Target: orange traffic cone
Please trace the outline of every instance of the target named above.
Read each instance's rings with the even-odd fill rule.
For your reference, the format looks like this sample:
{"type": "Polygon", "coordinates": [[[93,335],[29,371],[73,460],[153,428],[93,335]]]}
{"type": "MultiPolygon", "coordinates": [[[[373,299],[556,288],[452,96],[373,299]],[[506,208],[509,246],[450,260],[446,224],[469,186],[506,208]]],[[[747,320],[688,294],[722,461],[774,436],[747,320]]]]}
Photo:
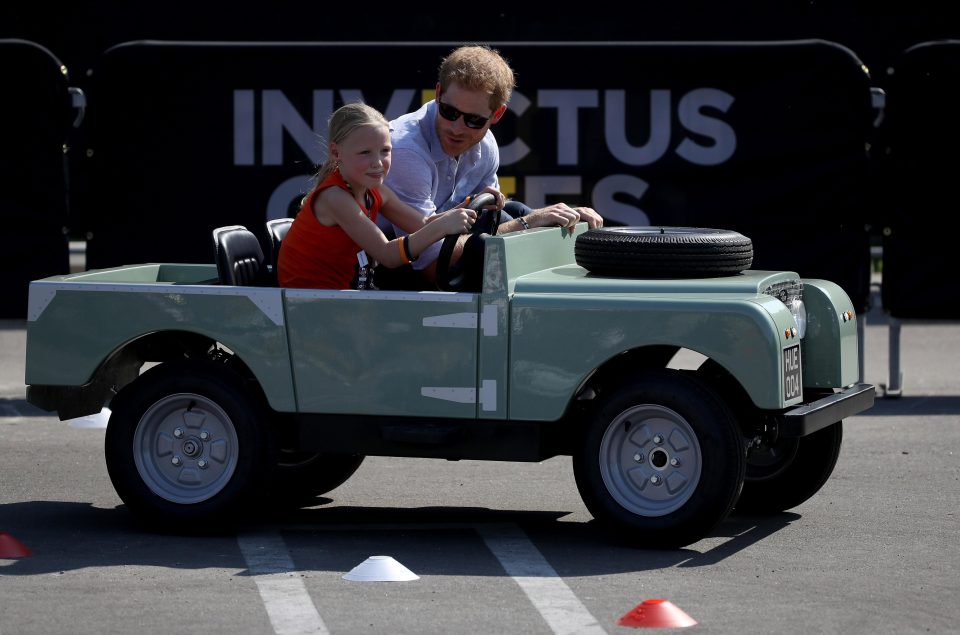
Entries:
{"type": "Polygon", "coordinates": [[[32,551],[11,535],[5,532],[0,532],[0,558],[18,558],[32,555],[32,551]]]}
{"type": "Polygon", "coordinates": [[[631,627],[668,628],[685,627],[696,625],[697,621],[693,619],[683,611],[667,600],[663,599],[646,599],[619,619],[616,624],[631,627]]]}

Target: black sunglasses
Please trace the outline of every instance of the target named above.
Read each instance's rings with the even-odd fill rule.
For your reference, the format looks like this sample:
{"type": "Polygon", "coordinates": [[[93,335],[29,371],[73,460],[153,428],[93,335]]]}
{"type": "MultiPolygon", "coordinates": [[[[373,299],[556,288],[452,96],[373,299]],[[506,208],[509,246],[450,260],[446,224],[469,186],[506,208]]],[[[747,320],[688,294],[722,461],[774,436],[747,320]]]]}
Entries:
{"type": "Polygon", "coordinates": [[[440,115],[445,119],[454,123],[462,114],[464,120],[464,124],[469,128],[474,129],[481,129],[488,121],[490,117],[485,117],[475,114],[465,113],[448,104],[438,100],[438,110],[440,115]]]}

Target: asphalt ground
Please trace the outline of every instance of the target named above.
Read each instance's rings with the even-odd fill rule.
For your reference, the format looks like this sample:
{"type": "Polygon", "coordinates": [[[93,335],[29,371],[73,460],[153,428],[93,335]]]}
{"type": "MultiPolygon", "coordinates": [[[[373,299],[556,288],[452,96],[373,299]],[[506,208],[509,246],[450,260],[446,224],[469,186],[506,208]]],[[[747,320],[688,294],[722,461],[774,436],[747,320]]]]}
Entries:
{"type": "MultiPolygon", "coordinates": [[[[771,517],[730,516],[706,538],[682,550],[651,550],[612,543],[592,520],[577,493],[568,456],[532,464],[369,457],[349,481],[311,506],[241,528],[236,534],[193,536],[161,534],[135,524],[114,492],[103,459],[103,429],[66,424],[24,402],[25,322],[0,320],[0,542],[14,539],[33,555],[0,559],[0,634],[103,633],[631,633],[616,622],[646,599],[665,598],[698,622],[690,633],[954,633],[960,631],[960,385],[957,380],[960,323],[909,322],[902,329],[903,396],[879,400],[871,411],[844,421],[844,445],[834,475],[817,495],[799,507],[771,517]],[[387,555],[419,578],[402,582],[355,582],[342,577],[374,555],[387,555]]],[[[865,381],[879,385],[887,383],[888,328],[879,306],[867,316],[865,381]]]]}

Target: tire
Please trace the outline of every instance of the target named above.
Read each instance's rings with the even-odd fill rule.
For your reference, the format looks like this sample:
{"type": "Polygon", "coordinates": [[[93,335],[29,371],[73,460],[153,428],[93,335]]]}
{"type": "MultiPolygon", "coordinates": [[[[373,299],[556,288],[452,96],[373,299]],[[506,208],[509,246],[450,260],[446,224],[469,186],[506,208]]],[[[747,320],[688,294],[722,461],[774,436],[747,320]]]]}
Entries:
{"type": "Polygon", "coordinates": [[[639,373],[626,382],[603,391],[592,408],[573,462],[576,482],[582,498],[594,517],[631,542],[649,548],[677,548],[699,540],[728,515],[740,492],[745,468],[742,439],[733,416],[722,400],[703,382],[692,375],[678,371],[657,369],[639,373]]]}
{"type": "Polygon", "coordinates": [[[775,444],[751,450],[748,454],[743,492],[736,506],[737,513],[752,514],[774,514],[800,505],[819,491],[830,477],[837,463],[842,442],[842,422],[837,422],[806,437],[777,440],[775,444]]]}
{"type": "Polygon", "coordinates": [[[621,277],[715,277],[733,275],[750,268],[753,260],[752,240],[737,232],[720,229],[672,227],[612,227],[589,230],[577,237],[575,244],[575,259],[578,264],[592,273],[621,277]]]}
{"type": "Polygon", "coordinates": [[[242,505],[263,491],[275,461],[272,438],[265,429],[262,402],[239,375],[222,365],[206,361],[175,361],[155,366],[123,389],[111,403],[112,412],[106,432],[105,451],[108,473],[118,495],[137,517],[165,527],[187,532],[200,532],[235,518],[242,505]]]}
{"type": "MultiPolygon", "coordinates": [[[[809,499],[827,482],[838,460],[842,439],[842,422],[838,422],[803,438],[780,438],[771,443],[758,434],[761,446],[748,448],[743,490],[735,508],[735,513],[752,514],[775,514],[799,505],[809,499]]],[[[760,420],[748,395],[732,376],[714,361],[709,359],[698,369],[697,374],[724,395],[745,430],[761,430],[760,420]]],[[[833,391],[807,390],[807,396],[812,400],[818,399],[833,391]]]]}
{"type": "Polygon", "coordinates": [[[365,457],[361,455],[346,455],[302,452],[281,450],[271,486],[270,500],[277,504],[288,507],[302,507],[317,503],[316,498],[337,488],[349,479],[361,465],[365,457]]]}

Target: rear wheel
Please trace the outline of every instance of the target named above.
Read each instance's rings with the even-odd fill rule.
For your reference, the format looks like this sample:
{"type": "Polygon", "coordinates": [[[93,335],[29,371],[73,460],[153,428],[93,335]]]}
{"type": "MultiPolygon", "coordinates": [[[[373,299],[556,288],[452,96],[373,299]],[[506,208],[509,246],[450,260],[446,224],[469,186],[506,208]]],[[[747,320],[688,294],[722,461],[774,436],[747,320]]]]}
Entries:
{"type": "Polygon", "coordinates": [[[740,491],[745,472],[742,439],[732,415],[723,402],[707,385],[695,377],[673,370],[652,370],[639,373],[629,381],[610,388],[599,396],[574,459],[575,477],[581,496],[594,517],[636,543],[655,548],[680,547],[699,540],[729,513],[740,491]]]}
{"type": "Polygon", "coordinates": [[[205,361],[179,361],[162,364],[149,370],[121,391],[113,401],[105,441],[105,450],[108,473],[119,496],[134,513],[146,519],[187,531],[199,531],[233,516],[244,502],[260,491],[266,481],[273,462],[272,442],[263,425],[262,405],[241,377],[224,366],[205,361]]]}

